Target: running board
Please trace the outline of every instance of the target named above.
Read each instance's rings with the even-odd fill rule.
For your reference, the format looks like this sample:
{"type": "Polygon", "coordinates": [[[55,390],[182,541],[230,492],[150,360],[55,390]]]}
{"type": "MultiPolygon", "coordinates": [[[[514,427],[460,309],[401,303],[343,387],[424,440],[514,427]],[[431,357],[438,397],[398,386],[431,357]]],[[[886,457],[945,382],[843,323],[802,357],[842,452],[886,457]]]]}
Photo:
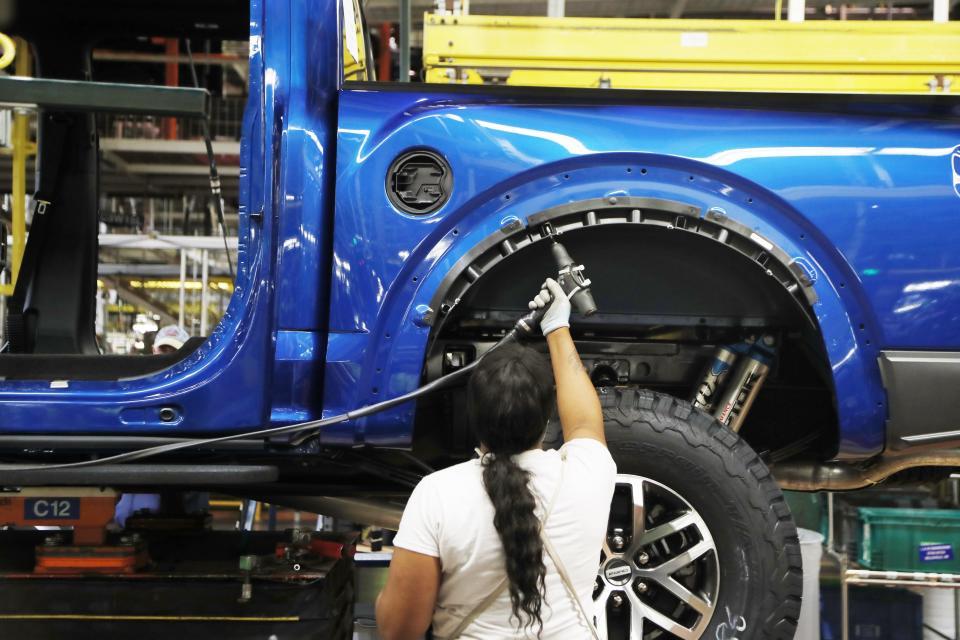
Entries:
{"type": "MultiPolygon", "coordinates": [[[[190,441],[195,438],[187,437],[137,436],[99,435],[0,435],[0,450],[7,450],[17,452],[34,449],[60,452],[70,450],[103,452],[125,451],[190,441]]],[[[196,446],[195,450],[240,451],[264,452],[266,446],[263,439],[240,439],[229,441],[212,443],[196,446]]]]}

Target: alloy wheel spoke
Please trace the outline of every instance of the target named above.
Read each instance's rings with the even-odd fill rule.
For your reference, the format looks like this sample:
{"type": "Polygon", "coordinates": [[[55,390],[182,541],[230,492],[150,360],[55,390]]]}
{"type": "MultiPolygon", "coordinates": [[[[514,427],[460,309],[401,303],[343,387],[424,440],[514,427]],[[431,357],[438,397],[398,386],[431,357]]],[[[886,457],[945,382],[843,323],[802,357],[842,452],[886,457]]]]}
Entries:
{"type": "Polygon", "coordinates": [[[644,632],[644,621],[645,617],[643,608],[635,606],[631,606],[630,617],[631,622],[630,627],[630,640],[643,640],[644,632]]]}
{"type": "MultiPolygon", "coordinates": [[[[628,592],[633,606],[631,613],[637,615],[641,620],[645,618],[664,630],[675,635],[683,640],[697,640],[700,634],[694,629],[687,628],[643,602],[640,598],[631,592],[628,592]]],[[[631,635],[635,631],[631,629],[631,635]]],[[[635,637],[642,638],[642,635],[635,637]]],[[[636,636],[631,636],[631,640],[636,636]]]]}
{"type": "Polygon", "coordinates": [[[686,604],[702,615],[709,616],[712,612],[714,607],[711,603],[687,589],[687,588],[671,577],[665,580],[660,583],[678,598],[686,604]]]}
{"type": "Polygon", "coordinates": [[[656,576],[657,581],[664,584],[673,574],[692,563],[710,551],[714,550],[714,545],[710,542],[706,540],[702,540],[689,549],[651,570],[656,576]]]}
{"type": "Polygon", "coordinates": [[[653,543],[667,536],[678,532],[690,526],[698,523],[699,518],[694,512],[688,512],[664,524],[655,527],[644,532],[635,546],[645,546],[653,543]]]}
{"type": "Polygon", "coordinates": [[[644,482],[642,478],[637,478],[632,484],[633,515],[632,522],[632,540],[636,540],[643,536],[645,532],[645,521],[646,513],[644,491],[644,482]]]}

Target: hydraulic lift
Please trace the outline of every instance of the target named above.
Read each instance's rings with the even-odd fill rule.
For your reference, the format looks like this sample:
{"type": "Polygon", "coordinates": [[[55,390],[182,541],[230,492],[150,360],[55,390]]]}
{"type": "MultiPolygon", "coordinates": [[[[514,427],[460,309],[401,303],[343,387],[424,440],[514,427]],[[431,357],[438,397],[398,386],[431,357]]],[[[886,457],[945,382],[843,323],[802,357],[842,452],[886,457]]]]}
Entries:
{"type": "Polygon", "coordinates": [[[25,488],[0,492],[0,548],[0,637],[58,638],[67,637],[177,637],[183,639],[218,637],[247,638],[349,639],[353,632],[355,535],[294,531],[211,531],[209,517],[178,513],[138,513],[128,519],[123,531],[111,526],[118,493],[98,487],[25,488]]]}

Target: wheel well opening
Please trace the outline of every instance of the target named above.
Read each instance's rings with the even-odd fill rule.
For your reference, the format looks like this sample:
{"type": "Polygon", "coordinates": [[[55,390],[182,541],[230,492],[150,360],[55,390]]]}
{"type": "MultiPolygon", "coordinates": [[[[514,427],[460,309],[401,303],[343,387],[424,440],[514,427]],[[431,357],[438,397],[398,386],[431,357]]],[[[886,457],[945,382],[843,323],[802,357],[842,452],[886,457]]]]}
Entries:
{"type": "MultiPolygon", "coordinates": [[[[574,318],[572,330],[585,366],[598,386],[641,386],[691,400],[718,346],[736,344],[763,333],[776,337],[777,357],[739,433],[757,450],[775,461],[804,454],[826,458],[836,453],[837,427],[829,365],[810,306],[809,283],[783,260],[786,254],[757,245],[736,245],[728,235],[710,228],[703,218],[693,217],[679,226],[672,211],[669,224],[617,223],[596,215],[583,217],[598,222],[587,225],[556,224],[571,255],[586,268],[599,311],[589,318],[574,318]]],[[[546,277],[555,271],[547,242],[540,242],[532,227],[470,256],[444,293],[450,301],[435,325],[424,369],[425,380],[431,380],[473,360],[508,330],[546,277]]],[[[454,389],[418,406],[415,447],[468,454],[475,443],[468,430],[462,390],[454,389]]]]}

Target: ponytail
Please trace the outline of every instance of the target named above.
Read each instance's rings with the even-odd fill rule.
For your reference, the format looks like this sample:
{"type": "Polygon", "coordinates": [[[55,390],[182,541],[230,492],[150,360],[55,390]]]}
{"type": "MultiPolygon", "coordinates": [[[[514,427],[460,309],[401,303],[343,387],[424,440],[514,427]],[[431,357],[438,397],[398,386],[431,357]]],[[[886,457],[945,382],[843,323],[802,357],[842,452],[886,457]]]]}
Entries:
{"type": "Polygon", "coordinates": [[[510,457],[539,445],[555,406],[552,370],[545,357],[530,347],[512,343],[500,347],[483,358],[470,380],[468,387],[468,411],[477,436],[490,453],[482,458],[484,486],[495,510],[494,524],[503,548],[513,617],[521,627],[542,629],[542,610],[545,594],[545,569],[539,519],[535,512],[537,503],[529,483],[531,475],[510,457]]]}
{"type": "Polygon", "coordinates": [[[508,455],[487,455],[483,464],[483,483],[495,509],[494,524],[503,547],[513,616],[520,624],[526,617],[525,627],[542,627],[541,611],[545,592],[544,580],[546,571],[543,559],[543,545],[540,533],[540,522],[535,513],[536,501],[529,487],[529,473],[517,465],[508,455]]]}

